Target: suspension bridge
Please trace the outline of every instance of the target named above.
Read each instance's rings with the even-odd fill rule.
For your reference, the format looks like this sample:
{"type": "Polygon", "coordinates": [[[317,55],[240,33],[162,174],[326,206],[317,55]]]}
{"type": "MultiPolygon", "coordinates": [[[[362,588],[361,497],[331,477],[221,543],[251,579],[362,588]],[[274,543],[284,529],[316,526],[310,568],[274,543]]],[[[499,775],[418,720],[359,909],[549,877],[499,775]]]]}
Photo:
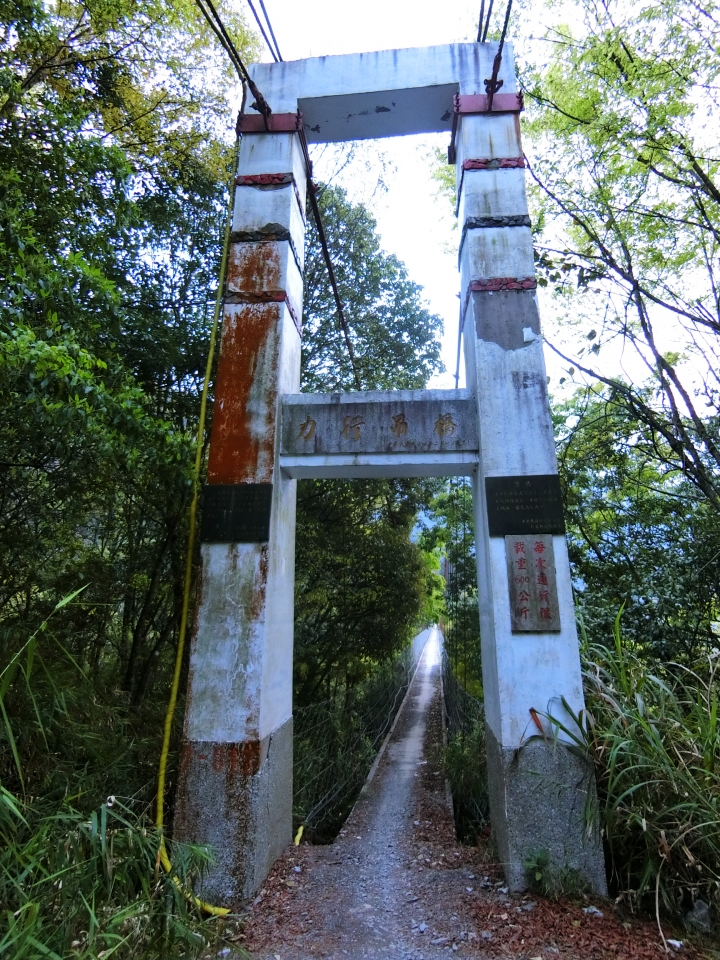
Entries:
{"type": "MultiPolygon", "coordinates": [[[[545,851],[553,868],[575,871],[592,890],[606,892],[605,872],[599,836],[588,835],[582,814],[593,781],[583,762],[569,750],[563,728],[584,706],[562,506],[544,364],[518,116],[524,105],[516,81],[512,46],[505,43],[509,8],[499,43],[483,41],[283,62],[275,41],[273,64],[235,65],[253,95],[256,114],[240,112],[239,141],[207,481],[203,495],[201,592],[192,637],[190,673],[174,832],[181,840],[212,845],[218,858],[203,883],[203,897],[226,904],[252,899],[292,837],[293,710],[292,705],[293,584],[296,482],[300,478],[463,477],[472,485],[490,805],[493,833],[510,891],[525,886],[523,863],[531,851],[545,851]],[[352,347],[317,208],[308,144],[445,131],[456,172],[461,294],[458,351],[464,350],[467,387],[453,390],[304,394],[299,392],[305,233],[310,206],[320,232],[341,328],[353,363],[352,347]]],[[[232,43],[217,23],[213,27],[232,59],[232,43]]],[[[215,10],[209,0],[198,0],[210,24],[215,10]]]]}

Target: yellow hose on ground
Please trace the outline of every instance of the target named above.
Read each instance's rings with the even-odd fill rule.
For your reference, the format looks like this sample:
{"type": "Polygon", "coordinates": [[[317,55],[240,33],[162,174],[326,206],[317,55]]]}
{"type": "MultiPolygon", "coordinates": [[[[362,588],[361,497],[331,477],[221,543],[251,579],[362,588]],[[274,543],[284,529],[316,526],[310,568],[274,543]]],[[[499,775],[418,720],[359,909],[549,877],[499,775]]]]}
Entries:
{"type": "MultiPolygon", "coordinates": [[[[220,273],[207,361],[202,391],[193,476],[193,495],[190,507],[182,612],[176,657],[171,692],[165,719],[158,778],[156,825],[161,837],[158,858],[167,873],[172,873],[173,868],[167,852],[163,835],[164,815],[164,793],[172,727],[177,701],[189,612],[196,527],[207,403],[208,386],[211,376],[226,275],[234,196],[234,190],[231,184],[220,273]]],[[[183,888],[178,876],[173,876],[173,883],[198,908],[211,915],[222,916],[231,913],[229,908],[213,906],[201,900],[183,888]]],[[[233,173],[237,165],[239,139],[234,153],[233,173]]]]}

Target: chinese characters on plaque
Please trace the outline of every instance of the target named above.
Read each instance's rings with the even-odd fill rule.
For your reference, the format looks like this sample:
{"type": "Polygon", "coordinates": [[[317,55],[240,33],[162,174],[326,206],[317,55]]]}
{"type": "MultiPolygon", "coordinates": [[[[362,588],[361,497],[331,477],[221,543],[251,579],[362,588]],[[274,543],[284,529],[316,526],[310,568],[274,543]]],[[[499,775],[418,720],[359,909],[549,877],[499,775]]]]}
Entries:
{"type": "Polygon", "coordinates": [[[365,422],[361,416],[352,416],[348,415],[344,417],[341,432],[343,438],[355,440],[359,440],[361,435],[361,429],[365,422]]]}
{"type": "Polygon", "coordinates": [[[402,436],[407,433],[408,423],[404,413],[400,413],[392,416],[392,426],[390,426],[390,431],[397,436],[402,436]]]}
{"type": "Polygon", "coordinates": [[[525,535],[505,535],[512,632],[555,632],[561,629],[556,583],[556,576],[552,536],[548,534],[525,535]]]}
{"type": "Polygon", "coordinates": [[[317,422],[308,416],[304,422],[300,424],[298,437],[307,440],[312,439],[315,433],[317,422]]]}
{"type": "MultiPolygon", "coordinates": [[[[341,437],[346,440],[359,441],[362,435],[362,429],[365,425],[365,421],[361,415],[344,415],[339,429],[341,437]]],[[[434,427],[434,432],[442,439],[454,436],[457,426],[450,412],[438,414],[434,427]]],[[[409,423],[404,412],[391,415],[389,431],[396,438],[402,438],[408,431],[409,423]]],[[[317,421],[307,414],[305,420],[299,424],[296,440],[310,441],[316,436],[317,421]]]]}
{"type": "Polygon", "coordinates": [[[440,437],[451,436],[455,433],[456,425],[452,419],[451,414],[446,413],[439,416],[435,424],[434,430],[440,437]]]}
{"type": "Polygon", "coordinates": [[[550,475],[535,475],[486,477],[485,484],[489,531],[490,536],[505,536],[512,533],[565,534],[565,527],[562,494],[558,474],[550,475]]]}

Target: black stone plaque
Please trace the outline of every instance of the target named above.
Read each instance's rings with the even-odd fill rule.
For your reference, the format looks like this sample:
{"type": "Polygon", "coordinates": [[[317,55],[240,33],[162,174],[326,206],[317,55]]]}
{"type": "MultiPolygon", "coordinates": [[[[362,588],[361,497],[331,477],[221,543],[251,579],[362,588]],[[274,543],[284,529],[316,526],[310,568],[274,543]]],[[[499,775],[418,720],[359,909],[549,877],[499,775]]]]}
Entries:
{"type": "Polygon", "coordinates": [[[486,477],[485,484],[489,529],[489,536],[506,536],[516,534],[565,534],[565,527],[563,506],[559,476],[554,474],[502,477],[486,477]]]}
{"type": "Polygon", "coordinates": [[[258,483],[230,484],[209,484],[204,487],[203,506],[200,534],[201,542],[230,543],[268,542],[269,534],[272,492],[272,483],[258,483]]]}

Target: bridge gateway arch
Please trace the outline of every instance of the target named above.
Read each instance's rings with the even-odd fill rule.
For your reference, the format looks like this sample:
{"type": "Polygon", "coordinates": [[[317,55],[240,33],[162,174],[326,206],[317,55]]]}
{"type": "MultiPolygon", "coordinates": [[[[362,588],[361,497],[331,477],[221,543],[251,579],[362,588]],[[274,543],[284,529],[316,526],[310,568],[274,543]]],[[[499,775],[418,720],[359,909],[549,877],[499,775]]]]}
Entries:
{"type": "Polygon", "coordinates": [[[518,114],[523,104],[517,90],[512,48],[506,44],[491,113],[483,82],[491,76],[496,43],[468,43],[253,65],[251,75],[273,110],[269,132],[261,116],[243,116],[229,266],[201,534],[202,574],[193,637],[175,822],[176,838],[214,846],[218,861],[204,881],[203,896],[225,903],[252,896],[292,836],[292,667],[295,510],[297,478],[469,475],[473,482],[492,829],[511,890],[524,886],[523,859],[545,849],[554,868],[573,868],[597,893],[606,891],[602,846],[586,829],[582,812],[593,775],[563,743],[526,738],[536,731],[530,710],[562,712],[561,697],[577,712],[584,706],[577,635],[539,321],[518,114]],[[299,392],[307,174],[299,133],[301,125],[308,142],[322,143],[446,130],[456,166],[460,231],[461,318],[468,389],[313,395],[299,392]]]}

